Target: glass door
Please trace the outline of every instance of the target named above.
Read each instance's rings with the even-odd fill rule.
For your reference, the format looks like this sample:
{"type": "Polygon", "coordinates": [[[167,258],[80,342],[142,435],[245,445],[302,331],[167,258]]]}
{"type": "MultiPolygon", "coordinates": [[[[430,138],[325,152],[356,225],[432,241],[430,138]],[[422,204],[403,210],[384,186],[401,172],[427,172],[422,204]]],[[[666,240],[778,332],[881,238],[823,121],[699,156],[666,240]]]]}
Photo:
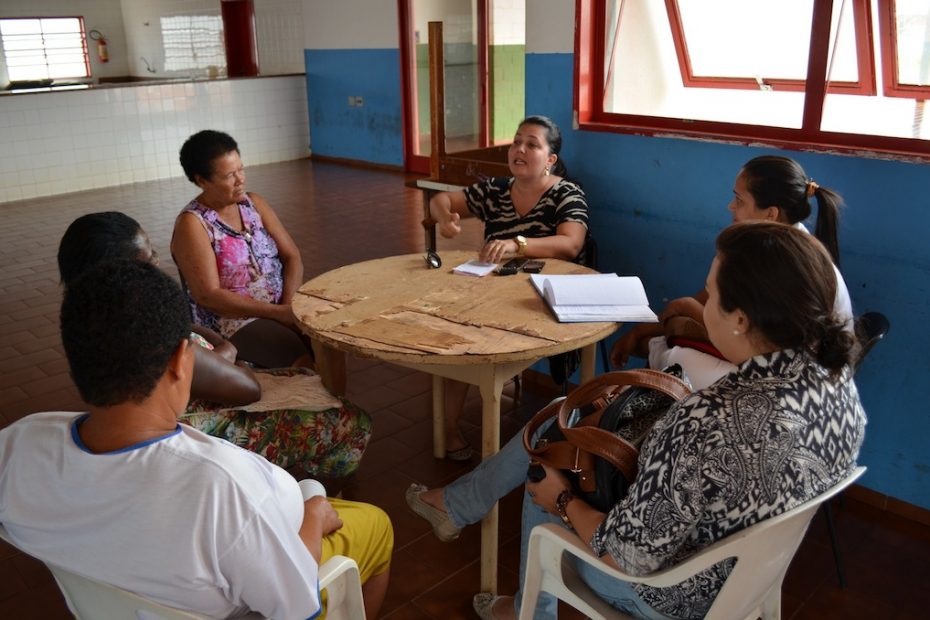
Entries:
{"type": "Polygon", "coordinates": [[[429,22],[443,22],[443,37],[446,153],[479,148],[510,139],[516,123],[523,114],[524,71],[523,64],[524,0],[400,0],[401,54],[403,72],[406,169],[428,173],[431,147],[430,90],[428,52],[429,22]],[[501,24],[497,29],[507,44],[493,45],[491,40],[496,21],[501,24]]]}

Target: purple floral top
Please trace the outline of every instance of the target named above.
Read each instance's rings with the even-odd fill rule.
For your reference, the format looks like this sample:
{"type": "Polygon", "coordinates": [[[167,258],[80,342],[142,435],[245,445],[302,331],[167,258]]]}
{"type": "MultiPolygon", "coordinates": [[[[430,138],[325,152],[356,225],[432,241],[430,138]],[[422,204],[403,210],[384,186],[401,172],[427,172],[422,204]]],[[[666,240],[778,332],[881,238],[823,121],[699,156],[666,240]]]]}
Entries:
{"type": "MultiPolygon", "coordinates": [[[[215,256],[220,285],[224,289],[260,301],[279,304],[283,288],[283,268],[276,243],[264,227],[260,215],[247,195],[238,205],[244,228],[242,232],[235,231],[220,220],[216,212],[194,200],[185,207],[181,213],[193,213],[201,222],[208,234],[215,256]]],[[[214,330],[227,339],[255,318],[222,317],[196,303],[185,282],[184,287],[187,294],[195,323],[214,330]]]]}

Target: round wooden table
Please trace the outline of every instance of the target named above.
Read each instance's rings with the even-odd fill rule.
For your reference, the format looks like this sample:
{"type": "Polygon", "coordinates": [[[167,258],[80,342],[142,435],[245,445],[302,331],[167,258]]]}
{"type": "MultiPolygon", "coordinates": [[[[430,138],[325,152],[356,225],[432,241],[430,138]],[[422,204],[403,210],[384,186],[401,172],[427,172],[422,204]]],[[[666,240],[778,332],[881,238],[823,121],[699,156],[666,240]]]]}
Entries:
{"type": "MultiPolygon", "coordinates": [[[[582,348],[581,380],[594,378],[596,343],[617,330],[617,323],[558,323],[526,275],[477,277],[453,274],[452,268],[475,257],[474,252],[443,252],[441,269],[429,269],[422,254],[395,256],[345,266],[318,276],[302,285],[293,300],[293,311],[303,331],[313,339],[320,374],[325,385],[338,394],[344,387],[344,358],[333,357],[332,350],[385,361],[433,374],[434,456],[444,458],[443,377],[479,386],[482,400],[482,455],[485,459],[498,451],[500,444],[500,400],[504,382],[544,357],[582,348]]],[[[497,514],[496,507],[482,522],[482,591],[497,592],[497,514]]],[[[547,259],[543,274],[593,273],[591,269],[566,261],[547,259]]]]}

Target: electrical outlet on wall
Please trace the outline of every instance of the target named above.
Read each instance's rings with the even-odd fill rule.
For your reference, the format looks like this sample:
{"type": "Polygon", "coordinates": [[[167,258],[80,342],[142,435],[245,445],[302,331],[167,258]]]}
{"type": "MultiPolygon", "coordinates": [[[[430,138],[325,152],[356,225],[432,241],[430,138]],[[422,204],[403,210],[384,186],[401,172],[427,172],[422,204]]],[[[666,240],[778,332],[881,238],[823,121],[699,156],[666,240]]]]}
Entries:
{"type": "Polygon", "coordinates": [[[361,96],[356,96],[355,99],[355,105],[358,107],[363,107],[364,103],[363,97],[361,96]]]}

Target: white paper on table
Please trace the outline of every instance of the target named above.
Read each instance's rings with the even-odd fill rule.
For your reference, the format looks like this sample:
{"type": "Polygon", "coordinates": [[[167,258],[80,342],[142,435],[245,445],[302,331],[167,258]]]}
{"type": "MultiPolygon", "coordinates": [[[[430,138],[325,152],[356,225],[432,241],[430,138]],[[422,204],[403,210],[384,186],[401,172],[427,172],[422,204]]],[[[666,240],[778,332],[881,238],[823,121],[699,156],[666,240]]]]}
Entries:
{"type": "Polygon", "coordinates": [[[488,263],[475,259],[473,259],[454,268],[453,273],[464,275],[468,275],[482,277],[490,273],[496,269],[498,265],[495,263],[488,263]]]}

